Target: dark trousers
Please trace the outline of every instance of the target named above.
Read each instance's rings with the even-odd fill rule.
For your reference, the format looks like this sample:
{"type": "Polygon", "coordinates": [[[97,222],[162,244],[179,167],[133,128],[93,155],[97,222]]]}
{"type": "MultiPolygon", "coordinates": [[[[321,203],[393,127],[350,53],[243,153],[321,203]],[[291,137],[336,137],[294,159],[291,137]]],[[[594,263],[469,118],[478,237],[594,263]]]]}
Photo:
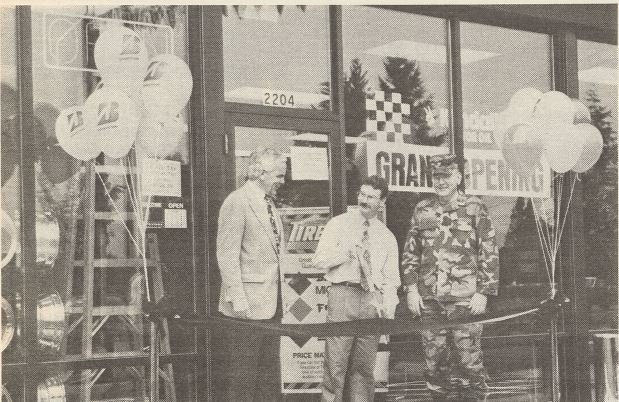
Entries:
{"type": "Polygon", "coordinates": [[[257,334],[251,331],[226,331],[222,340],[225,348],[225,369],[223,377],[225,391],[223,400],[229,402],[268,402],[281,400],[280,383],[280,366],[279,362],[280,336],[257,334]]]}

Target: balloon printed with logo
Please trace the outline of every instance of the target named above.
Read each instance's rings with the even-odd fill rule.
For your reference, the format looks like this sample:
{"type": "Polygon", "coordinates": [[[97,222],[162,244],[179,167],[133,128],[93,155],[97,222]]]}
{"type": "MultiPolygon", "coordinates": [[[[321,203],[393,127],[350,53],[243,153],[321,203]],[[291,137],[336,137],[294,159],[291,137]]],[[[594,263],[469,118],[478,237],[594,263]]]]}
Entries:
{"type": "Polygon", "coordinates": [[[95,44],[94,55],[96,65],[106,87],[114,87],[123,90],[128,95],[134,97],[140,93],[148,59],[146,47],[141,36],[131,29],[117,25],[111,25],[100,34],[95,44]]]}
{"type": "Polygon", "coordinates": [[[537,166],[539,166],[544,149],[544,145],[541,133],[538,128],[526,123],[520,123],[512,126],[506,130],[502,146],[502,153],[508,167],[512,169],[518,174],[523,177],[529,176],[537,166]]]}
{"type": "Polygon", "coordinates": [[[571,99],[563,93],[558,91],[550,91],[543,94],[535,107],[533,114],[534,118],[540,122],[540,124],[551,126],[562,124],[572,124],[574,117],[574,106],[571,99]]]}
{"type": "Polygon", "coordinates": [[[183,136],[187,131],[187,127],[180,117],[170,118],[160,121],[147,115],[140,123],[136,141],[136,148],[143,156],[158,158],[163,158],[175,152],[183,136]]]}
{"type": "Polygon", "coordinates": [[[56,120],[55,127],[55,135],[61,147],[70,155],[77,159],[85,161],[89,160],[98,155],[101,151],[100,147],[93,136],[92,130],[87,127],[83,106],[74,106],[66,109],[62,110],[56,120]]]}
{"type": "Polygon", "coordinates": [[[154,57],[149,61],[146,75],[144,79],[142,93],[145,109],[149,115],[161,121],[174,116],[186,105],[191,95],[193,83],[191,72],[186,63],[177,56],[169,54],[161,54],[154,57]]]}
{"type": "Polygon", "coordinates": [[[558,173],[564,173],[572,169],[579,159],[583,149],[585,140],[583,136],[579,135],[572,124],[559,124],[552,126],[542,126],[544,145],[544,155],[553,170],[558,173]]]}
{"type": "Polygon", "coordinates": [[[589,110],[586,105],[583,104],[580,100],[576,99],[572,99],[574,110],[574,114],[573,123],[576,124],[587,123],[587,124],[591,123],[591,115],[589,110]]]}
{"type": "Polygon", "coordinates": [[[603,149],[603,138],[599,130],[594,125],[583,123],[581,124],[577,124],[574,129],[577,136],[582,137],[584,141],[582,153],[576,163],[572,168],[573,171],[579,173],[585,172],[595,165],[601,156],[603,149]]]}
{"type": "Polygon", "coordinates": [[[92,133],[95,144],[107,155],[113,158],[125,157],[134,143],[140,119],[139,111],[135,103],[125,93],[114,88],[105,87],[94,92],[87,100],[84,106],[84,113],[88,128],[92,133]]]}

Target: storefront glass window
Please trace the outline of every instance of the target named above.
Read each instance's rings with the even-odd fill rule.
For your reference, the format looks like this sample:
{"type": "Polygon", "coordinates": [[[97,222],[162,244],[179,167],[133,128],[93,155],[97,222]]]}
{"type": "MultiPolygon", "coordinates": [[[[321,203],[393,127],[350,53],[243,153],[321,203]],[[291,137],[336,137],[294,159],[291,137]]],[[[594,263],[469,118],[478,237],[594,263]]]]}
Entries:
{"type": "Polygon", "coordinates": [[[241,5],[223,7],[224,75],[225,100],[231,102],[249,103],[271,107],[300,108],[329,108],[330,79],[329,52],[328,8],[324,6],[267,6],[241,5]]]}
{"type": "MultiPolygon", "coordinates": [[[[167,296],[179,310],[193,309],[195,302],[193,291],[195,283],[191,227],[193,218],[191,200],[187,104],[193,83],[187,64],[187,8],[179,6],[151,6],[90,7],[52,8],[32,8],[33,89],[36,143],[37,267],[39,306],[38,316],[39,359],[93,358],[144,355],[149,347],[149,323],[144,317],[142,308],[149,292],[152,302],[167,296]],[[124,64],[118,60],[142,60],[136,65],[124,64]],[[145,287],[144,267],[148,271],[149,291],[145,287]],[[92,136],[86,141],[77,141],[83,133],[92,136]],[[83,123],[85,128],[79,133],[72,131],[83,123]],[[155,86],[142,85],[149,80],[158,82],[155,86]],[[98,129],[108,123],[107,130],[98,129]]],[[[195,351],[194,332],[163,324],[160,348],[162,354],[195,351]]],[[[63,381],[95,384],[100,378],[126,380],[124,374],[100,370],[88,370],[61,377],[63,381]]],[[[96,394],[95,387],[85,386],[77,400],[127,397],[112,382],[101,389],[110,391],[96,394]]],[[[144,378],[137,375],[136,380],[144,387],[144,378]]]]}
{"type": "MultiPolygon", "coordinates": [[[[538,161],[531,162],[531,171],[517,175],[511,160],[504,157],[507,147],[500,148],[502,113],[508,106],[513,95],[522,88],[534,88],[542,93],[551,90],[551,38],[547,35],[469,23],[461,23],[461,47],[485,55],[482,59],[468,61],[462,56],[463,115],[464,123],[464,152],[467,163],[466,192],[479,197],[486,204],[494,226],[499,254],[499,285],[498,296],[488,298],[488,310],[499,313],[520,306],[529,306],[550,296],[550,275],[545,264],[535,216],[540,216],[537,222],[553,231],[553,194],[550,168],[538,161]]],[[[541,366],[537,362],[549,355],[546,342],[539,344],[532,338],[515,343],[499,336],[513,336],[517,334],[546,333],[549,324],[529,316],[484,326],[484,336],[488,338],[484,352],[484,360],[490,376],[494,381],[503,380],[515,384],[519,381],[533,387],[527,393],[545,393],[541,366]],[[509,349],[510,358],[504,357],[509,349]]]]}
{"type": "MultiPolygon", "coordinates": [[[[2,320],[1,347],[3,362],[15,363],[24,359],[23,336],[24,314],[23,302],[24,288],[24,269],[20,225],[21,227],[21,173],[19,165],[20,136],[18,111],[19,107],[19,96],[17,84],[16,37],[16,20],[15,9],[2,7],[0,11],[0,41],[2,52],[0,61],[1,83],[1,135],[2,153],[1,157],[2,195],[1,199],[2,247],[1,263],[2,271],[2,320]]],[[[5,378],[11,378],[11,373],[3,373],[5,378]]]]}
{"type": "Polygon", "coordinates": [[[392,192],[387,201],[386,212],[387,223],[402,248],[408,230],[413,207],[424,196],[414,188],[425,181],[425,161],[419,160],[412,162],[408,156],[419,150],[410,145],[443,146],[447,151],[451,141],[449,111],[448,59],[447,42],[447,20],[369,7],[343,7],[343,33],[345,88],[347,176],[348,204],[357,204],[356,193],[359,187],[359,180],[368,172],[377,173],[387,178],[391,187],[398,184],[402,189],[392,192]],[[366,150],[365,140],[377,140],[379,144],[389,142],[389,159],[378,160],[374,152],[366,150]],[[401,140],[404,145],[393,143],[401,140]]]}
{"type": "Polygon", "coordinates": [[[617,46],[579,40],[578,49],[579,99],[588,107],[591,117],[591,124],[599,130],[603,139],[603,149],[600,159],[592,168],[581,175],[583,190],[584,212],[585,259],[585,274],[587,301],[591,309],[591,327],[596,330],[617,328],[617,183],[617,46]]]}

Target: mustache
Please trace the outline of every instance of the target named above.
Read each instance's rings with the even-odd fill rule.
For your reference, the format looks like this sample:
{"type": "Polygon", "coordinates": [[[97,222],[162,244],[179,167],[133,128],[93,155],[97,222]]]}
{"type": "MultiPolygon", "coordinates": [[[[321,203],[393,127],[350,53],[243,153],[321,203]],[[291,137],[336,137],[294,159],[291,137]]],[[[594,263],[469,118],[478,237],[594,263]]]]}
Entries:
{"type": "Polygon", "coordinates": [[[367,203],[363,202],[359,203],[359,206],[366,208],[370,207],[369,206],[367,203]]]}

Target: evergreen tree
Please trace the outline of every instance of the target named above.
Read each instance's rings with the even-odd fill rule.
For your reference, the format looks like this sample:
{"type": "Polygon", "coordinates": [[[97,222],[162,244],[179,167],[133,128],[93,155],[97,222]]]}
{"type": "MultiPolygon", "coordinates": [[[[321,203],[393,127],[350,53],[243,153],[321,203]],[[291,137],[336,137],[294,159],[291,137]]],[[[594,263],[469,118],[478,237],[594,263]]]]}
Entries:
{"type": "Polygon", "coordinates": [[[421,71],[416,61],[398,57],[387,57],[383,59],[383,64],[385,71],[385,78],[379,77],[379,82],[380,90],[390,92],[399,92],[402,96],[402,102],[410,105],[411,111],[410,117],[403,122],[410,123],[412,136],[409,142],[419,144],[434,146],[443,145],[447,131],[437,133],[430,128],[426,120],[426,110],[431,110],[433,107],[433,94],[427,95],[424,83],[421,77],[421,71]]]}
{"type": "Polygon", "coordinates": [[[586,100],[591,116],[593,125],[598,128],[603,137],[604,145],[603,151],[597,163],[588,171],[582,175],[583,187],[585,239],[587,246],[585,250],[585,255],[588,267],[588,275],[601,277],[608,280],[612,283],[616,283],[617,273],[617,223],[617,199],[618,195],[617,188],[617,132],[613,129],[611,122],[613,118],[612,113],[606,106],[602,105],[601,100],[594,89],[589,89],[586,94],[586,100]]]}

